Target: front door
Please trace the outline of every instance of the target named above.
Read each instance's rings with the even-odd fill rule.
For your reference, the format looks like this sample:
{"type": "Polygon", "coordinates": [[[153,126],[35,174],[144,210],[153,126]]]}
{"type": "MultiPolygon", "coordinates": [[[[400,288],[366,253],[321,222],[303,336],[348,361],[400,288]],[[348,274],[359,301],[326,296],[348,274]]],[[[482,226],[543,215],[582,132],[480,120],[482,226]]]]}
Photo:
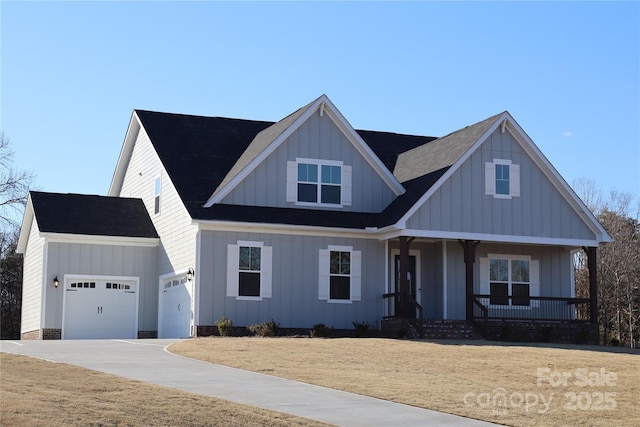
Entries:
{"type": "MultiPolygon", "coordinates": [[[[414,251],[410,251],[408,271],[409,293],[418,303],[421,303],[421,291],[419,281],[417,265],[418,254],[414,251]]],[[[399,254],[394,254],[394,292],[399,292],[400,288],[400,258],[399,254]]],[[[395,312],[399,313],[400,308],[398,298],[396,298],[395,312]]],[[[416,317],[420,314],[416,308],[416,310],[416,317]]]]}

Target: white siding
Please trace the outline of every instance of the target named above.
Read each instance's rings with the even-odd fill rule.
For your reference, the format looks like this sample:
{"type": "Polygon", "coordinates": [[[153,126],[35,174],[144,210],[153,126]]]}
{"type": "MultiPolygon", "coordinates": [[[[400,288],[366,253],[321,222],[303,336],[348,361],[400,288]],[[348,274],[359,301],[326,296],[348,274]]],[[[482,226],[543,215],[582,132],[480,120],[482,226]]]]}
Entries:
{"type": "Polygon", "coordinates": [[[35,218],[32,222],[28,241],[24,257],[22,306],[21,333],[27,332],[39,329],[41,324],[42,290],[43,283],[48,278],[44,277],[44,266],[45,240],[39,236],[39,231],[35,218]]]}
{"type": "Polygon", "coordinates": [[[137,137],[119,196],[141,198],[147,209],[161,240],[158,263],[158,275],[164,274],[184,269],[195,264],[196,238],[197,226],[191,224],[191,219],[145,131],[141,129],[137,137]],[[154,214],[155,179],[161,175],[162,187],[159,215],[154,214]]]}

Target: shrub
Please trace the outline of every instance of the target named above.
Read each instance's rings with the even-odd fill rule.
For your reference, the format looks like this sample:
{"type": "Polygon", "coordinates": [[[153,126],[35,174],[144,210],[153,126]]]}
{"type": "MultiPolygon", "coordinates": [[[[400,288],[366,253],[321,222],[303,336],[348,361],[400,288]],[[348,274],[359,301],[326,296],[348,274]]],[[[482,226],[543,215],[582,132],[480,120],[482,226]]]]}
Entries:
{"type": "Polygon", "coordinates": [[[313,328],[310,331],[310,336],[313,337],[327,337],[331,336],[331,328],[328,328],[325,324],[321,323],[317,323],[319,324],[314,324],[313,328]]]}
{"type": "Polygon", "coordinates": [[[277,335],[279,327],[279,324],[272,320],[268,322],[263,322],[259,324],[250,325],[247,328],[250,332],[257,336],[264,337],[273,337],[277,335]]]}
{"type": "Polygon", "coordinates": [[[233,324],[232,320],[227,318],[223,315],[216,323],[220,336],[230,336],[232,331],[233,324]]]}
{"type": "Polygon", "coordinates": [[[366,335],[368,331],[369,327],[369,323],[365,321],[362,322],[354,321],[352,323],[355,329],[356,335],[356,336],[361,337],[366,335]]]}

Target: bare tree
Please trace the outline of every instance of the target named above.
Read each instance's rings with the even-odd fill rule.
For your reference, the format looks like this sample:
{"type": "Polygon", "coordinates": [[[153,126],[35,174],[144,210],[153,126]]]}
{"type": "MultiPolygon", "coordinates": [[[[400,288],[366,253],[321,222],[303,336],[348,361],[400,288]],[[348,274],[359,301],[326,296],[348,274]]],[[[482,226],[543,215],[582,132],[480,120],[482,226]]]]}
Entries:
{"type": "Polygon", "coordinates": [[[19,225],[16,219],[20,217],[27,200],[29,188],[34,180],[33,176],[30,172],[16,170],[13,165],[14,159],[14,154],[9,145],[9,139],[5,137],[4,133],[0,131],[0,323],[0,339],[20,338],[20,324],[22,288],[22,277],[23,261],[22,256],[16,253],[16,249],[19,235],[19,225]]]}
{"type": "Polygon", "coordinates": [[[0,134],[0,226],[3,230],[6,227],[12,228],[17,225],[14,218],[19,217],[26,202],[29,189],[34,179],[33,174],[29,172],[16,170],[13,166],[14,158],[14,152],[10,149],[9,140],[2,131],[0,134]]]}
{"type": "MultiPolygon", "coordinates": [[[[601,245],[597,257],[599,316],[603,343],[623,344],[633,346],[640,336],[640,225],[637,207],[633,213],[631,195],[612,190],[605,199],[593,181],[582,180],[575,186],[581,197],[613,238],[613,242],[601,245]]],[[[588,272],[586,268],[584,254],[578,254],[575,259],[576,296],[588,296],[588,272]]]]}
{"type": "Polygon", "coordinates": [[[20,333],[21,309],[22,293],[22,282],[23,260],[22,255],[16,253],[17,242],[19,234],[16,227],[12,232],[0,231],[0,339],[20,339],[20,333]]]}

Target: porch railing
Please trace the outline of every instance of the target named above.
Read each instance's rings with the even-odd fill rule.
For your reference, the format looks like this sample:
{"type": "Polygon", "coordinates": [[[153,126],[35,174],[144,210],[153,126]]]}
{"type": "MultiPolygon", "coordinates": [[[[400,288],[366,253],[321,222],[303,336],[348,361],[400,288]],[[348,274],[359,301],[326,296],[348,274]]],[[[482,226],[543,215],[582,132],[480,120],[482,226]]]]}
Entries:
{"type": "Polygon", "coordinates": [[[417,310],[419,320],[424,318],[423,312],[423,308],[417,301],[413,296],[408,293],[395,292],[383,294],[383,299],[387,300],[387,316],[384,317],[391,319],[399,317],[399,313],[396,313],[396,302],[399,297],[401,301],[406,298],[408,305],[415,310],[417,310]]]}
{"type": "Polygon", "coordinates": [[[523,320],[590,322],[590,300],[586,298],[538,297],[531,296],[526,298],[509,296],[496,301],[489,295],[474,294],[473,317],[477,320],[523,320]]]}

